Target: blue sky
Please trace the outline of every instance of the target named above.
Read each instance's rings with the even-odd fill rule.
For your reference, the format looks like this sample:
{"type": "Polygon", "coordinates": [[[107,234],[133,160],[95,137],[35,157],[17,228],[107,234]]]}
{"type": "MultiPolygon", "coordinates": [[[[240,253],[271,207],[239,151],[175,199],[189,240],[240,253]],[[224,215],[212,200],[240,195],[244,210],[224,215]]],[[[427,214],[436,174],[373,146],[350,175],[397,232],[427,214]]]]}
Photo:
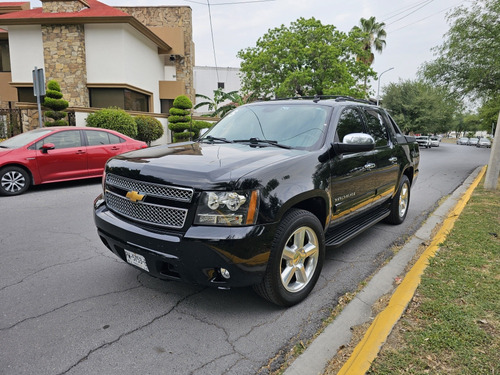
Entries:
{"type": "MultiPolygon", "coordinates": [[[[386,23],[386,47],[381,54],[376,53],[373,67],[376,72],[380,73],[390,68],[395,68],[383,74],[381,78],[381,87],[390,82],[396,82],[400,79],[415,79],[418,68],[423,62],[433,60],[431,48],[440,45],[449,26],[446,20],[447,13],[453,8],[460,5],[468,5],[471,0],[239,0],[137,0],[133,1],[119,0],[99,0],[107,5],[140,6],[179,5],[190,6],[193,12],[193,37],[195,44],[196,66],[215,66],[213,44],[218,67],[239,67],[239,61],[236,56],[238,51],[245,48],[255,46],[256,41],[270,29],[289,24],[301,17],[318,19],[324,24],[331,24],[340,30],[346,32],[359,23],[360,18],[376,17],[377,21],[386,23]]],[[[39,0],[31,0],[31,7],[42,6],[39,0]]],[[[377,80],[371,84],[375,94],[377,89],[377,80]]]]}

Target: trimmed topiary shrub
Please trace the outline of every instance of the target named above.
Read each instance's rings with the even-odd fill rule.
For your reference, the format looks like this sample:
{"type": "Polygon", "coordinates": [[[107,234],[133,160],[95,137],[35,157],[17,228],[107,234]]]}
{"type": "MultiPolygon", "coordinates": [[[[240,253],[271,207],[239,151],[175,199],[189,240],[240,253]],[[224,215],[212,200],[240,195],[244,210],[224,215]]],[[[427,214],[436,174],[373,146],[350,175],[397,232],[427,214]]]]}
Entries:
{"type": "Polygon", "coordinates": [[[87,126],[114,130],[133,138],[137,138],[137,126],[133,117],[122,109],[114,107],[103,109],[89,115],[86,120],[87,126]]]}
{"type": "Polygon", "coordinates": [[[67,112],[61,112],[69,106],[68,101],[62,99],[63,95],[61,91],[60,86],[58,82],[54,80],[50,80],[47,85],[46,95],[44,99],[43,106],[50,109],[47,111],[45,111],[45,116],[53,120],[51,121],[46,121],[44,125],[48,127],[53,126],[64,126],[68,125],[68,121],[62,120],[67,116],[67,112]]]}
{"type": "Polygon", "coordinates": [[[146,142],[150,146],[152,141],[159,139],[163,135],[164,131],[163,127],[160,121],[153,117],[145,115],[139,115],[134,118],[137,128],[138,133],[137,135],[137,139],[146,142]]]}
{"type": "Polygon", "coordinates": [[[197,120],[193,121],[193,129],[196,138],[199,137],[201,128],[202,129],[209,128],[214,124],[209,122],[200,120],[197,120]]]}
{"type": "Polygon", "coordinates": [[[191,101],[188,97],[184,95],[180,95],[175,99],[173,103],[173,107],[169,111],[170,115],[168,118],[169,123],[168,127],[173,133],[173,142],[179,142],[186,141],[193,138],[196,134],[192,124],[192,120],[190,114],[190,110],[193,106],[191,101]]]}

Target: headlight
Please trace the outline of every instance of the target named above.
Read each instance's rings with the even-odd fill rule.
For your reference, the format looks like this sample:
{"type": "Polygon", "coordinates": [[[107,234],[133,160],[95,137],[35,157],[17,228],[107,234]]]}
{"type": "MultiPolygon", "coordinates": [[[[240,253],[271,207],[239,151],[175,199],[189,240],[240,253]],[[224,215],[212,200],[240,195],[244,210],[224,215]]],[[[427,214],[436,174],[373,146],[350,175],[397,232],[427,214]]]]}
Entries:
{"type": "Polygon", "coordinates": [[[210,225],[233,226],[250,225],[255,224],[257,217],[259,201],[259,194],[257,190],[252,191],[212,192],[202,192],[195,219],[195,224],[202,225],[210,225]]]}

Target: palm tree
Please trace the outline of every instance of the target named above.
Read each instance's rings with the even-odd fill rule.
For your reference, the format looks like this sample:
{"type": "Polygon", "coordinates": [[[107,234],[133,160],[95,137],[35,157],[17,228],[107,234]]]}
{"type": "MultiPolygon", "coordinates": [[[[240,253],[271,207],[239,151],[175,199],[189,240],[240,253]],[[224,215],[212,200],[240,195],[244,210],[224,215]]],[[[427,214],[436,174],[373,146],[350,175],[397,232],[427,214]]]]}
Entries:
{"type": "MultiPolygon", "coordinates": [[[[385,37],[386,39],[386,31],[384,30],[385,24],[384,22],[376,22],[374,15],[368,19],[360,18],[360,27],[356,26],[352,29],[359,31],[365,35],[364,39],[362,40],[363,46],[363,50],[367,53],[364,55],[357,58],[370,67],[373,63],[374,59],[374,54],[372,51],[373,47],[377,52],[381,53],[386,44],[385,37]]],[[[365,74],[365,94],[367,87],[367,77],[365,74]]]]}

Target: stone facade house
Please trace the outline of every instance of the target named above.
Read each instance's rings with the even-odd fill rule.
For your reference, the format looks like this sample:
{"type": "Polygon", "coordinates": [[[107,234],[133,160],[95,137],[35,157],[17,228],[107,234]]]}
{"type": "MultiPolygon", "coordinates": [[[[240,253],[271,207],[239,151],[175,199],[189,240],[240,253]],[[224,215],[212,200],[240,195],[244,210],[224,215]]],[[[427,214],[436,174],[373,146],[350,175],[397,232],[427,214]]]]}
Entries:
{"type": "MultiPolygon", "coordinates": [[[[33,94],[33,71],[34,67],[43,68],[46,82],[53,79],[59,82],[65,100],[69,101],[70,111],[74,111],[76,124],[82,125],[87,114],[98,108],[116,106],[132,112],[146,112],[165,119],[174,98],[182,94],[187,95],[194,103],[195,95],[193,84],[194,46],[192,39],[192,9],[186,6],[130,7],[112,7],[96,0],[41,0],[42,8],[29,9],[29,3],[17,2],[0,3],[0,105],[0,109],[11,107],[31,110],[36,99],[33,94]]],[[[22,120],[24,128],[31,128],[38,122],[26,111],[22,120]]]]}

